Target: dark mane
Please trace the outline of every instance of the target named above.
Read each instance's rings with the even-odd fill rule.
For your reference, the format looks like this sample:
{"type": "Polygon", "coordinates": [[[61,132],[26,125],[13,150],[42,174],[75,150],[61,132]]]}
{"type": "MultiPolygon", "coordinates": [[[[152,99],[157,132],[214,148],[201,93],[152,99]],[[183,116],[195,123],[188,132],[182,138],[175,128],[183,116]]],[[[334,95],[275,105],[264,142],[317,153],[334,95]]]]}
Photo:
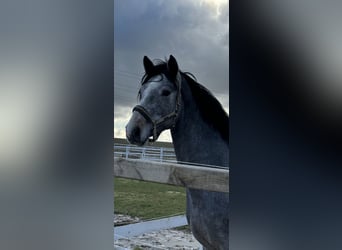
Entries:
{"type": "Polygon", "coordinates": [[[193,96],[198,107],[203,120],[217,130],[218,130],[224,140],[228,143],[229,141],[229,118],[227,114],[220,103],[209,90],[189,76],[189,73],[185,73],[181,72],[181,74],[187,82],[191,90],[193,96]]]}
{"type": "MultiPolygon", "coordinates": [[[[197,79],[189,72],[184,72],[180,71],[181,76],[185,79],[187,83],[190,88],[195,101],[197,105],[201,115],[204,121],[218,131],[222,137],[224,141],[229,142],[229,118],[227,114],[220,103],[209,90],[195,80],[197,79]]],[[[169,73],[167,69],[167,62],[160,60],[155,60],[156,64],[155,65],[153,74],[147,75],[145,73],[141,80],[141,84],[145,83],[152,77],[159,74],[164,74],[169,79],[169,73]]]]}

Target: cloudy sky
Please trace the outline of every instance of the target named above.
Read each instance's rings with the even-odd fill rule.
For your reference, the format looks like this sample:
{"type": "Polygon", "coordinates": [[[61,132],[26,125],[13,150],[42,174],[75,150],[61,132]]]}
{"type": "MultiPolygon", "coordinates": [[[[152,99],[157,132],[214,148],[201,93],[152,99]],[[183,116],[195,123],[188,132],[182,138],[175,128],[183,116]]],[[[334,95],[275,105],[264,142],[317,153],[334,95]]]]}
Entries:
{"type": "MultiPolygon", "coordinates": [[[[124,128],[129,119],[133,106],[137,104],[137,96],[140,80],[144,72],[142,61],[144,54],[153,59],[163,59],[171,54],[175,56],[181,70],[190,72],[196,76],[197,80],[211,90],[228,112],[229,94],[229,69],[228,65],[229,59],[228,39],[229,29],[228,19],[229,9],[228,0],[114,0],[114,133],[115,137],[125,138],[124,128]]],[[[166,141],[170,140],[170,133],[165,131],[158,140],[166,141]]]]}

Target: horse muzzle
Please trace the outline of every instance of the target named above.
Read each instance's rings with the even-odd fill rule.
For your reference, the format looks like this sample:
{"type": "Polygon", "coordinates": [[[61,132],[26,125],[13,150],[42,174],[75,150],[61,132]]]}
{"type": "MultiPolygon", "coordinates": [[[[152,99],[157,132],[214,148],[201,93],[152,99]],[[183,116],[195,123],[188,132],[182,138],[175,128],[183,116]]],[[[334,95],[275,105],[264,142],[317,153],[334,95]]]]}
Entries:
{"type": "Polygon", "coordinates": [[[152,123],[148,122],[141,114],[137,112],[133,112],[132,116],[126,126],[126,136],[129,143],[134,144],[140,146],[144,145],[149,138],[153,133],[153,127],[152,123]]]}

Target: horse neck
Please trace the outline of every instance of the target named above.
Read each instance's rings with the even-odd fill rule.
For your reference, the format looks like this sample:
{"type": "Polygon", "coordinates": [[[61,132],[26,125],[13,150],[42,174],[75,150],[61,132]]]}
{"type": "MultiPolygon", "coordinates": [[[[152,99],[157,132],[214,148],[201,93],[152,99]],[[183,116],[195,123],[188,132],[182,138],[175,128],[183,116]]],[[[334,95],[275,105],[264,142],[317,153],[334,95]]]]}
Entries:
{"type": "Polygon", "coordinates": [[[199,111],[196,103],[187,84],[182,83],[182,108],[174,128],[171,131],[174,146],[176,155],[178,161],[198,163],[228,167],[228,145],[222,138],[218,131],[215,130],[204,121],[199,111]]]}

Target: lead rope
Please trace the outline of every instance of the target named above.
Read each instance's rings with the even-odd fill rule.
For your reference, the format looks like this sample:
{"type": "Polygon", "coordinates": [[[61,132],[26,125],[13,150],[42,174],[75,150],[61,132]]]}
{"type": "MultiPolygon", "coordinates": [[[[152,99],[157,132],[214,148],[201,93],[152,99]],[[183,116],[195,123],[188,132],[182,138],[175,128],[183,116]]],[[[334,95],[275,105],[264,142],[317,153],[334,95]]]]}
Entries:
{"type": "Polygon", "coordinates": [[[151,140],[149,137],[149,142],[155,142],[157,139],[157,125],[154,121],[153,124],[153,137],[151,140]]]}

